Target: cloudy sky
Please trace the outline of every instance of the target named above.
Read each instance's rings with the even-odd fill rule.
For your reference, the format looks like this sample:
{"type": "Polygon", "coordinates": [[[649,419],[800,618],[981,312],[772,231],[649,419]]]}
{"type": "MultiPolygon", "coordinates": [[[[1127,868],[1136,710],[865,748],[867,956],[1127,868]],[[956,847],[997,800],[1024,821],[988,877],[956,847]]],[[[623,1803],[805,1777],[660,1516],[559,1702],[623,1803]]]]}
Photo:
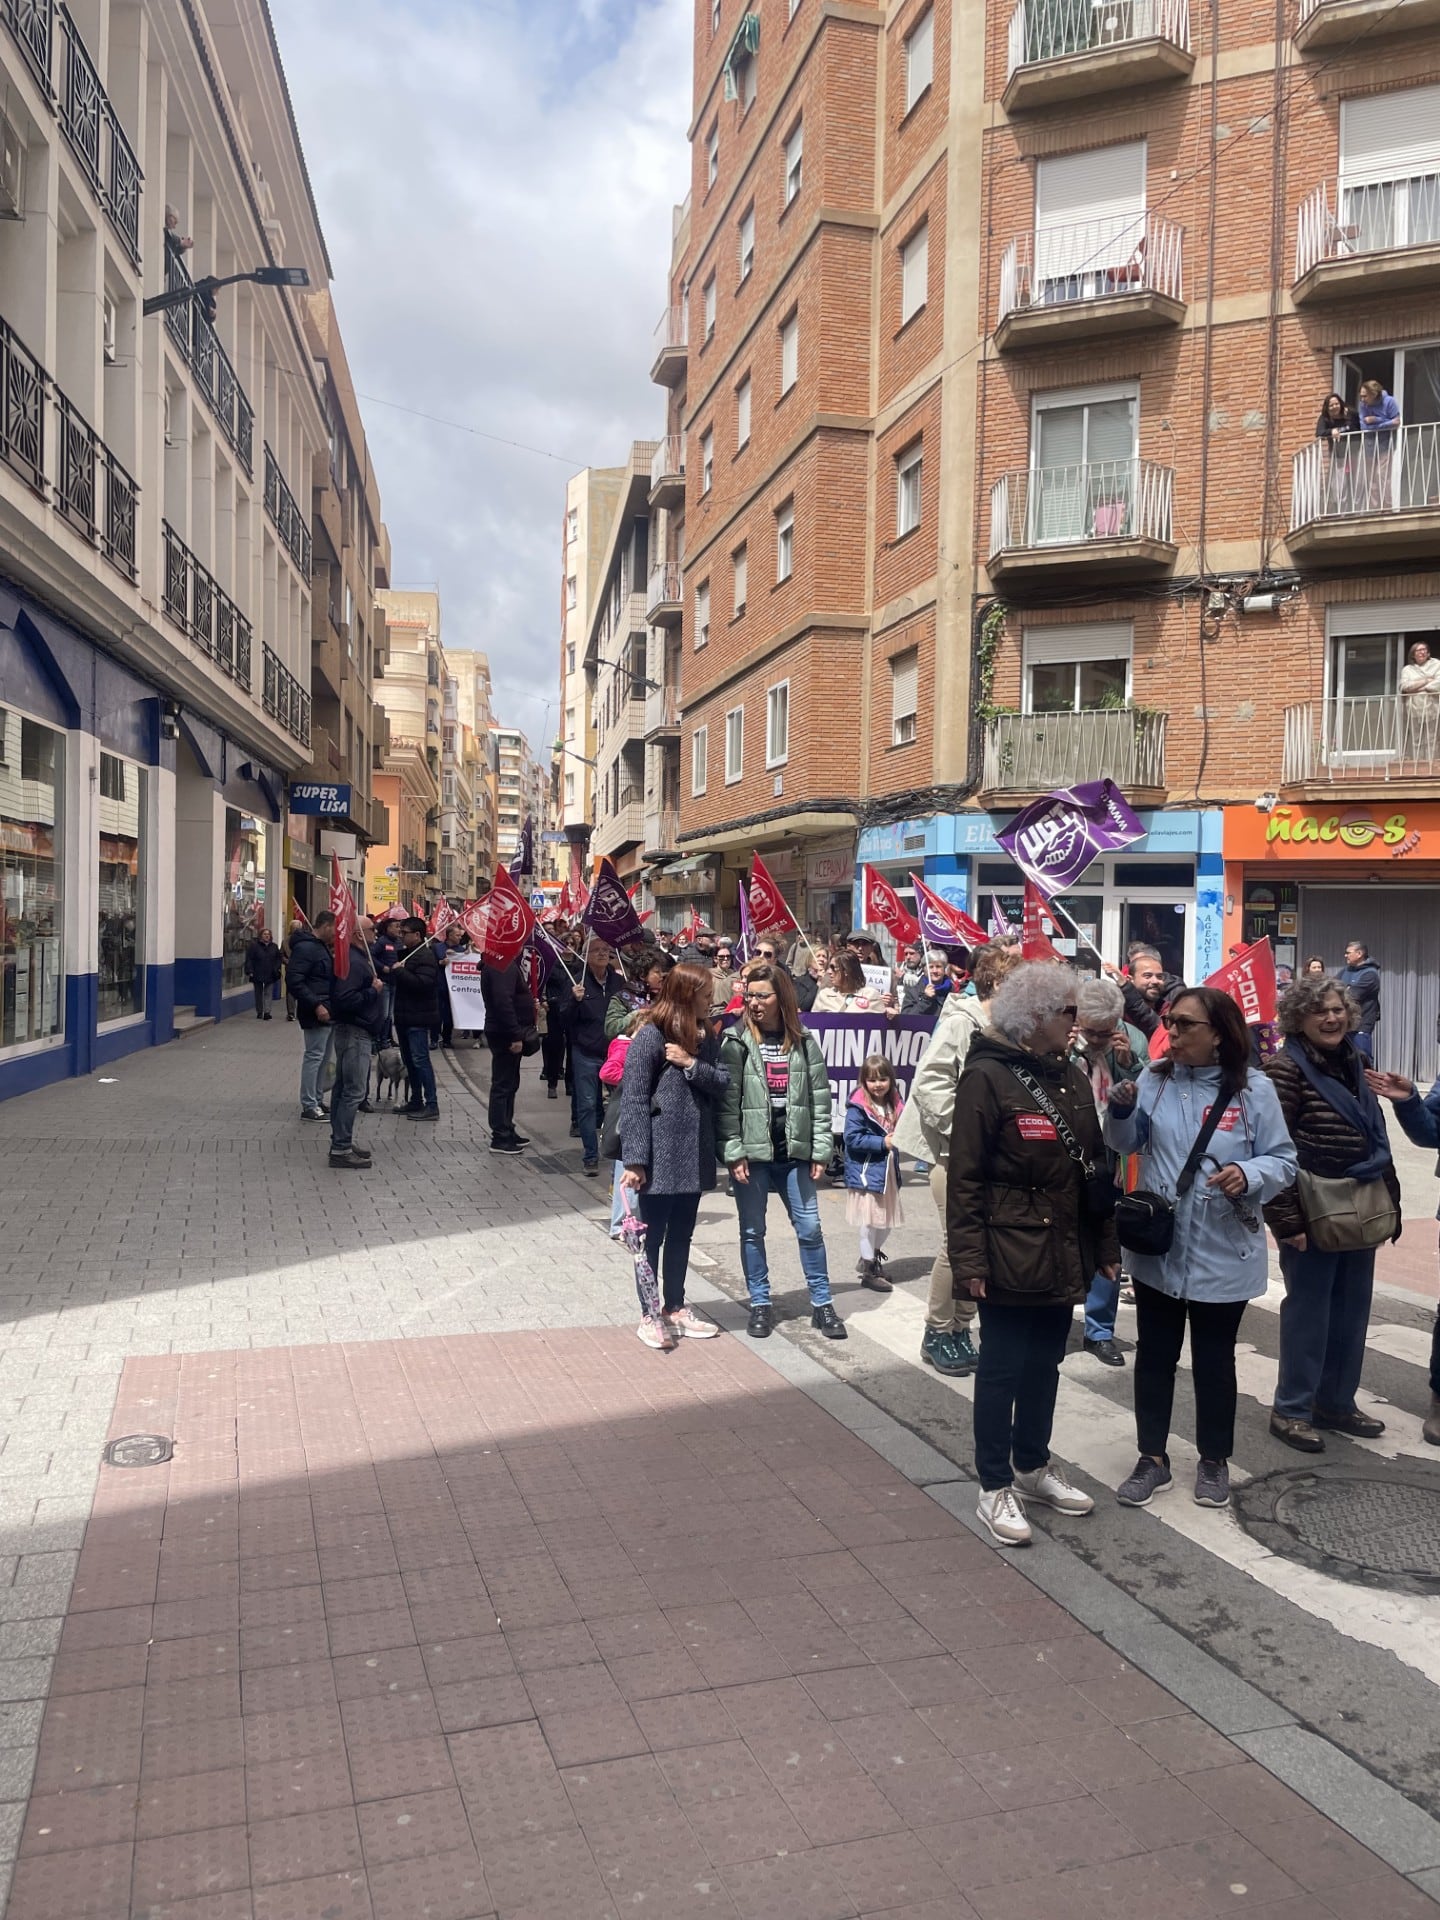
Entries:
{"type": "Polygon", "coordinates": [[[648,381],[652,330],[664,304],[673,206],[687,190],[692,0],[276,0],[274,19],[335,276],[333,292],[358,391],[415,411],[362,403],[393,547],[395,585],[439,584],[445,642],[487,650],[494,674],[497,714],[539,743],[555,734],[563,486],[574,469],[623,459],[630,441],[662,430],[664,393],[648,381]],[[414,416],[424,413],[562,457],[544,458],[414,416]]]}

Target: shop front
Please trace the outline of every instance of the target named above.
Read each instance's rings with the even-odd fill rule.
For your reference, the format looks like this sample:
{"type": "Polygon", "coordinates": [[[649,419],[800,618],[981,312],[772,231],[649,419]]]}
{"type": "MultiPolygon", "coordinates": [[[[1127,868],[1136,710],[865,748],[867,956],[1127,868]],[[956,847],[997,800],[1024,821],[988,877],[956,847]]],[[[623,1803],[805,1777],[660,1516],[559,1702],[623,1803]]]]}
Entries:
{"type": "Polygon", "coordinates": [[[1266,812],[1249,805],[1224,809],[1225,937],[1227,946],[1269,936],[1279,966],[1298,971],[1315,955],[1331,970],[1343,965],[1346,945],[1363,941],[1380,970],[1382,1017],[1374,1039],[1377,1062],[1428,1086],[1440,1067],[1440,802],[1396,799],[1369,804],[1278,803],[1266,812]]]}
{"type": "Polygon", "coordinates": [[[719,855],[681,859],[651,870],[649,877],[649,892],[654,905],[657,931],[674,932],[696,916],[708,926],[716,926],[717,898],[720,887],[721,861],[719,855]]]}

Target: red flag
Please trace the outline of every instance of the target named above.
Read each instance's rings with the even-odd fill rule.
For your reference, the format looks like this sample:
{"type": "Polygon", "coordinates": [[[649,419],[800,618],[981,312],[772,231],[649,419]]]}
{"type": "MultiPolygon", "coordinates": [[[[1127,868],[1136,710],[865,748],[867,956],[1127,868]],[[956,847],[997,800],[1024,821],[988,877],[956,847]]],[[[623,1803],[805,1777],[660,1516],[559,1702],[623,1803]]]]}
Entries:
{"type": "Polygon", "coordinates": [[[357,923],[354,901],[342,877],[337,855],[332,854],[332,872],[329,902],[330,911],[335,916],[335,941],[333,953],[334,976],[341,981],[348,979],[351,944],[356,935],[357,923]]]}
{"type": "Polygon", "coordinates": [[[449,926],[458,922],[460,918],[459,914],[452,908],[447,898],[441,894],[437,899],[427,922],[427,932],[431,938],[442,937],[449,926]]]}
{"type": "MultiPolygon", "coordinates": [[[[1273,1024],[1277,1013],[1277,985],[1273,950],[1268,935],[1232,956],[1227,962],[1205,979],[1204,985],[1224,992],[1236,1002],[1247,1025],[1262,1026],[1273,1024]]],[[[1150,1057],[1160,1059],[1169,1049],[1168,1031],[1160,1025],[1150,1039],[1150,1057]]]]}
{"type": "Polygon", "coordinates": [[[751,921],[755,931],[761,933],[788,928],[800,933],[799,925],[776,883],[759,855],[755,854],[752,859],[748,891],[751,921]]]}
{"type": "Polygon", "coordinates": [[[1026,960],[1042,960],[1060,962],[1063,958],[1053,946],[1045,930],[1047,924],[1053,929],[1054,924],[1046,911],[1046,903],[1043,895],[1033,882],[1027,880],[1025,884],[1022,936],[1022,957],[1026,960]]]}
{"type": "Polygon", "coordinates": [[[862,868],[861,919],[865,925],[877,924],[887,929],[902,948],[921,937],[919,922],[903,905],[891,883],[873,867],[867,865],[862,868]]]}
{"type": "Polygon", "coordinates": [[[910,876],[920,914],[921,927],[936,944],[950,944],[935,937],[943,932],[948,932],[954,942],[972,948],[989,943],[990,937],[981,926],[968,915],[928,887],[918,876],[912,872],[910,876]]]}
{"type": "Polygon", "coordinates": [[[504,867],[498,869],[492,889],[478,901],[467,903],[459,916],[477,950],[496,965],[505,966],[516,960],[534,931],[535,919],[528,903],[516,888],[504,867]]]}

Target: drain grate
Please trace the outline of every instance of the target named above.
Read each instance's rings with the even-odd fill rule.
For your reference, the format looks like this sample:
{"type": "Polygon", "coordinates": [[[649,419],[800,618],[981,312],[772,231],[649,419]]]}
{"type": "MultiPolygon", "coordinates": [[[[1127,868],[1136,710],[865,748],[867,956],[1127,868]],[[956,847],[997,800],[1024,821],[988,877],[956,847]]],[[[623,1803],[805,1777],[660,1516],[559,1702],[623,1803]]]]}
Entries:
{"type": "Polygon", "coordinates": [[[107,1443],[103,1450],[103,1459],[109,1465],[122,1468],[146,1467],[167,1462],[173,1457],[173,1443],[169,1438],[155,1435],[142,1434],[123,1437],[107,1443]]]}
{"type": "Polygon", "coordinates": [[[1382,1472],[1331,1467],[1274,1474],[1237,1491],[1234,1504],[1242,1525],[1275,1552],[1352,1581],[1414,1592],[1440,1591],[1440,1475],[1422,1466],[1395,1463],[1382,1472]]]}

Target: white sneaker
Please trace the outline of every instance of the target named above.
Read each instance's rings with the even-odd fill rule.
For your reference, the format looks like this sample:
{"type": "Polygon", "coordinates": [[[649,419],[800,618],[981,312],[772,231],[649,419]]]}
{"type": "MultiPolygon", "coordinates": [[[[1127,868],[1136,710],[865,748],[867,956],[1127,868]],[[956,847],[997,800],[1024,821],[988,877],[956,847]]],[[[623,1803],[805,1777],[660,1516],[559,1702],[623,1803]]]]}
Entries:
{"type": "Polygon", "coordinates": [[[719,1330],[717,1325],[706,1320],[688,1306],[663,1313],[664,1324],[674,1333],[684,1337],[706,1339],[718,1336],[719,1330]]]}
{"type": "Polygon", "coordinates": [[[1015,1478],[1017,1487],[1024,1496],[1064,1513],[1078,1515],[1088,1514],[1093,1511],[1094,1501],[1090,1496],[1073,1485],[1052,1460],[1044,1467],[1029,1473],[1017,1472],[1015,1478]]]}
{"type": "Polygon", "coordinates": [[[637,1337],[647,1346],[657,1350],[667,1350],[675,1343],[661,1319],[647,1317],[642,1320],[636,1329],[637,1337]]]}
{"type": "Polygon", "coordinates": [[[1026,1518],[1023,1505],[1013,1487],[1008,1486],[989,1492],[982,1492],[977,1507],[977,1514],[996,1540],[1002,1544],[1019,1546],[1031,1544],[1032,1531],[1026,1518]]]}

